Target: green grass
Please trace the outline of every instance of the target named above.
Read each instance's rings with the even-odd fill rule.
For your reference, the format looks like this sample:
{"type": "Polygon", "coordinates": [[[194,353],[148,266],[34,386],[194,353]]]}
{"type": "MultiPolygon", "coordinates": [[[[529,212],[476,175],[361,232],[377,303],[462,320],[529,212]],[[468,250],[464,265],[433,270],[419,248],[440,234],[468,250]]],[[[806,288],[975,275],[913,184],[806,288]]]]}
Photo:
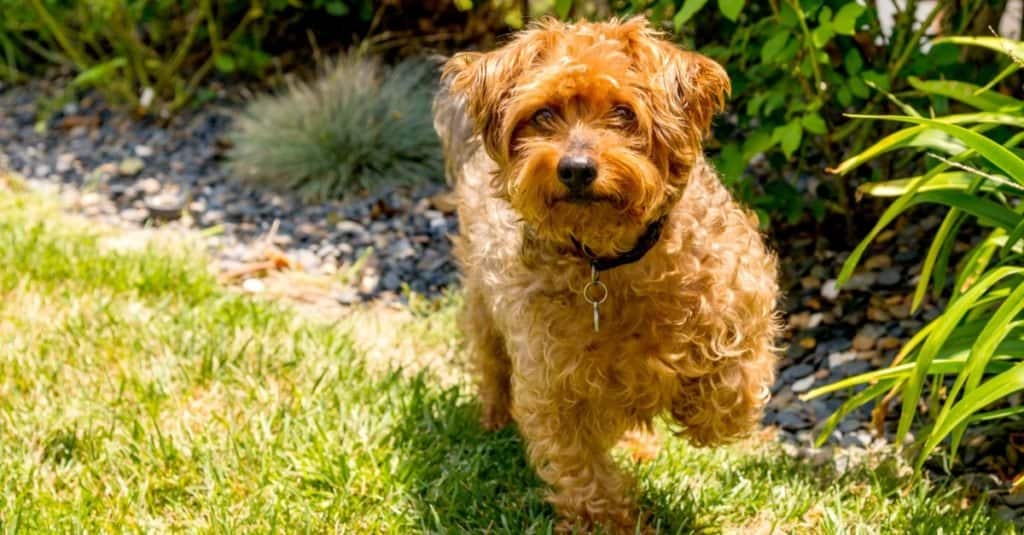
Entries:
{"type": "MultiPolygon", "coordinates": [[[[524,461],[523,445],[513,428],[487,435],[476,423],[477,409],[463,375],[444,357],[416,370],[392,368],[387,362],[411,362],[403,355],[364,351],[366,318],[333,324],[219,288],[196,250],[183,244],[127,250],[110,246],[110,234],[59,214],[40,198],[0,192],[0,532],[339,532],[348,533],[471,532],[546,533],[554,527],[552,512],[543,501],[544,489],[524,461]]],[[[643,503],[662,532],[847,532],[987,533],[1004,529],[985,505],[965,500],[960,489],[906,479],[905,468],[891,458],[876,457],[843,474],[785,456],[775,443],[750,443],[713,450],[699,450],[671,439],[654,463],[634,468],[643,489],[643,503]]],[[[420,350],[458,357],[449,303],[430,314],[416,314],[390,332],[420,350]]]]}

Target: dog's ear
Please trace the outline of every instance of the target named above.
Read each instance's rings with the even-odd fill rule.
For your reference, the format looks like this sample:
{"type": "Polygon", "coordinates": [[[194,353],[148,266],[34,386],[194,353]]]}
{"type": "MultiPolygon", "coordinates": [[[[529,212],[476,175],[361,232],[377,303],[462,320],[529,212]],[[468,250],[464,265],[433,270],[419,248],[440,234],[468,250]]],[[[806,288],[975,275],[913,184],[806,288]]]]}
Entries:
{"type": "Polygon", "coordinates": [[[662,40],[656,48],[657,67],[654,76],[654,86],[660,93],[651,104],[656,116],[656,130],[663,143],[678,147],[680,143],[691,145],[699,144],[710,129],[713,117],[724,108],[726,98],[731,91],[731,84],[725,69],[716,62],[701,54],[682,50],[662,40]]]}
{"type": "Polygon", "coordinates": [[[473,121],[476,130],[482,137],[485,147],[492,158],[499,162],[507,161],[510,149],[506,145],[505,127],[503,119],[504,106],[518,79],[537,55],[537,47],[531,45],[530,32],[524,32],[517,39],[501,48],[488,53],[466,52],[456,54],[445,65],[442,72],[442,82],[447,84],[453,94],[463,96],[466,101],[466,110],[473,121]]]}

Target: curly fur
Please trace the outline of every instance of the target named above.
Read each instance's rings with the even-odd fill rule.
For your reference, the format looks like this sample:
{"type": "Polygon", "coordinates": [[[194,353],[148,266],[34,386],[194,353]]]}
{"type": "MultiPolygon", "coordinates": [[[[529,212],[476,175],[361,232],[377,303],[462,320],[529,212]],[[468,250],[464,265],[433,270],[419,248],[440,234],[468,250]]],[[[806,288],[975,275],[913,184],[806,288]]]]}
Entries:
{"type": "Polygon", "coordinates": [[[630,532],[637,522],[630,480],[613,465],[609,451],[628,430],[650,426],[656,415],[669,413],[679,432],[698,445],[714,445],[748,434],[757,424],[776,365],[776,260],[761,240],[754,217],[736,205],[703,156],[702,139],[730,89],[726,71],[705,56],[676,49],[638,18],[623,22],[566,24],[548,20],[520,33],[496,52],[456,54],[444,67],[444,88],[435,102],[435,118],[459,199],[461,234],[455,241],[467,298],[461,324],[477,365],[483,424],[494,430],[514,419],[527,443],[529,456],[541,477],[554,487],[550,500],[571,526],[601,526],[630,532]],[[590,276],[588,262],[575,252],[573,237],[602,257],[629,251],[651,221],[666,214],[662,239],[639,261],[602,273],[610,297],[601,305],[602,329],[594,333],[590,308],[580,292],[590,276]],[[588,202],[573,201],[556,176],[557,161],[567,153],[587,154],[597,162],[599,171],[588,202]],[[541,124],[534,115],[542,108],[552,112],[541,124]]]}

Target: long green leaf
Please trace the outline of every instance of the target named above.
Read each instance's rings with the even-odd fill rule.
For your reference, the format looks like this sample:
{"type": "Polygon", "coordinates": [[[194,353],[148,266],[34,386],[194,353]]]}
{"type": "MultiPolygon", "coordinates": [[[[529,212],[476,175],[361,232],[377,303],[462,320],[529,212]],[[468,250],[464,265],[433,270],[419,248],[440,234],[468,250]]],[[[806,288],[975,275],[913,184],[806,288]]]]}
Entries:
{"type": "MultiPolygon", "coordinates": [[[[846,174],[865,162],[881,154],[903,147],[907,146],[915,140],[917,136],[925,132],[928,128],[916,127],[912,127],[892,133],[860,153],[849,158],[836,167],[827,170],[831,173],[841,175],[846,174]]],[[[982,112],[978,113],[956,114],[934,119],[935,121],[951,124],[1005,125],[1009,126],[1024,127],[1024,115],[1018,114],[982,112]]],[[[851,115],[849,117],[872,117],[851,115]]]]}
{"type": "Polygon", "coordinates": [[[945,421],[940,425],[936,425],[926,440],[915,465],[915,471],[919,472],[931,451],[956,427],[983,408],[996,401],[1024,389],[1024,363],[1019,363],[1012,368],[994,377],[966,396],[958,403],[954,405],[945,421]]]}
{"type": "Polygon", "coordinates": [[[945,285],[949,254],[955,240],[955,236],[966,217],[959,209],[954,208],[949,211],[938,229],[926,255],[912,299],[911,311],[916,312],[922,303],[927,290],[929,278],[931,279],[933,287],[938,294],[945,285]]]}
{"type": "Polygon", "coordinates": [[[966,104],[983,111],[992,112],[1015,112],[1024,108],[1024,101],[992,91],[986,91],[977,85],[959,81],[946,80],[932,81],[921,80],[915,77],[909,77],[908,82],[915,88],[930,94],[944,96],[966,104]]]}
{"type": "MultiPolygon", "coordinates": [[[[872,182],[863,184],[857,188],[857,195],[869,195],[875,197],[897,197],[906,194],[912,181],[922,178],[918,176],[915,177],[878,182],[872,182]]],[[[955,171],[938,174],[916,190],[920,192],[951,189],[966,190],[974,180],[975,175],[962,171],[955,171]]],[[[994,184],[987,182],[983,186],[983,191],[991,191],[996,189],[994,184]]]]}
{"type": "Polygon", "coordinates": [[[909,377],[902,393],[903,403],[897,433],[897,440],[901,442],[909,430],[921,392],[925,378],[929,372],[929,367],[950,334],[976,301],[990,288],[1007,277],[1024,273],[1024,268],[1014,267],[1001,267],[988,272],[957,301],[949,305],[943,314],[936,321],[936,327],[924,343],[916,360],[914,373],[909,377]]]}
{"type": "MultiPolygon", "coordinates": [[[[948,400],[936,420],[936,426],[940,426],[951,409],[959,394],[959,386],[962,385],[965,396],[971,393],[980,383],[984,375],[989,362],[994,355],[998,346],[1009,336],[1015,324],[1015,320],[1024,308],[1024,285],[1018,285],[992,316],[971,350],[967,365],[960,375],[965,381],[958,379],[948,394],[948,400]]],[[[951,449],[954,453],[965,428],[963,424],[955,430],[951,449]]]]}
{"type": "Polygon", "coordinates": [[[850,117],[886,120],[924,125],[941,130],[961,140],[972,149],[1006,173],[1008,177],[1016,182],[1024,184],[1024,161],[1007,148],[980,134],[960,126],[930,119],[901,116],[853,115],[850,117]]]}
{"type": "Polygon", "coordinates": [[[816,440],[816,447],[822,446],[842,419],[861,406],[882,395],[888,390],[894,381],[881,381],[876,384],[872,385],[853,396],[841,405],[824,423],[821,431],[816,440]]]}
{"type": "Polygon", "coordinates": [[[936,39],[931,43],[935,44],[950,43],[955,44],[981,47],[1006,54],[1016,61],[1024,57],[1024,42],[1017,41],[1000,37],[988,37],[982,36],[978,37],[964,36],[949,36],[936,39]]]}

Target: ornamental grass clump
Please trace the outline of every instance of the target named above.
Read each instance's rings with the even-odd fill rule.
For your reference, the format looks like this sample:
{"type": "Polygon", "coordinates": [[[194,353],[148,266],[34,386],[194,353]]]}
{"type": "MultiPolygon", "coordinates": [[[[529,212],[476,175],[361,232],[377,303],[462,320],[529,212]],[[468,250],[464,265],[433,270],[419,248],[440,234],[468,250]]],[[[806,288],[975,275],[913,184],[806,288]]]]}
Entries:
{"type": "Polygon", "coordinates": [[[262,97],[250,104],[237,120],[232,137],[233,147],[229,156],[231,167],[236,176],[247,182],[297,194],[307,200],[340,199],[384,186],[438,179],[441,175],[440,146],[432,125],[431,102],[434,89],[435,69],[431,64],[409,59],[392,67],[383,66],[378,60],[349,53],[325,68],[320,79],[307,83],[292,83],[283,94],[262,97]]]}

